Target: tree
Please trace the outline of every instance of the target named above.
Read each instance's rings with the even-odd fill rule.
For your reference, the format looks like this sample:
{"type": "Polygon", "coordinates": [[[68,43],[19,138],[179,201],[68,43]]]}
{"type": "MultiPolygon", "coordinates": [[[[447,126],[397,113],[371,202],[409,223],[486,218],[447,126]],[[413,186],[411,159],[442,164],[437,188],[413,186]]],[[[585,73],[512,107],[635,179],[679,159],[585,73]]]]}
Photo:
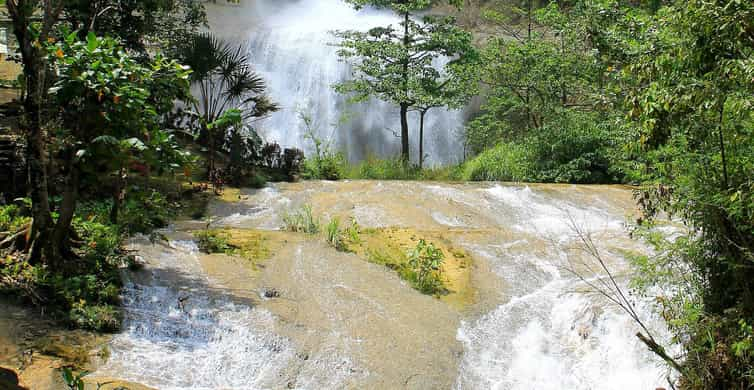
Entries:
{"type": "Polygon", "coordinates": [[[482,113],[468,125],[468,137],[474,152],[479,152],[484,146],[507,138],[539,132],[549,122],[558,122],[571,111],[597,111],[601,109],[597,82],[604,69],[590,47],[586,30],[581,20],[571,14],[567,15],[555,4],[539,9],[532,9],[531,2],[527,0],[525,9],[511,10],[507,7],[487,10],[484,15],[497,26],[501,35],[491,37],[482,50],[481,68],[471,70],[479,74],[487,99],[482,108],[482,113]],[[512,20],[511,13],[518,18],[512,20]]]}
{"type": "Polygon", "coordinates": [[[158,45],[170,55],[175,55],[175,48],[183,44],[206,23],[206,13],[202,2],[193,0],[131,0],[127,1],[109,0],[65,0],[65,18],[72,28],[78,30],[80,39],[85,39],[89,31],[101,36],[107,35],[120,38],[125,46],[146,55],[147,45],[158,45]]]}
{"type": "MultiPolygon", "coordinates": [[[[358,8],[369,5],[391,9],[402,18],[398,28],[391,26],[374,28],[366,32],[358,31],[338,31],[334,35],[341,39],[338,56],[353,63],[355,72],[355,78],[335,86],[340,93],[353,94],[354,101],[363,101],[373,96],[400,106],[401,134],[401,157],[406,162],[410,161],[408,111],[415,109],[420,101],[422,84],[430,77],[439,75],[434,67],[435,60],[445,56],[453,61],[465,61],[471,50],[472,35],[456,26],[453,18],[424,17],[420,22],[411,17],[413,13],[430,5],[432,1],[426,0],[398,1],[379,0],[348,0],[358,8]]],[[[460,5],[459,1],[453,1],[454,5],[460,5]]]]}
{"type": "Polygon", "coordinates": [[[143,65],[128,54],[118,41],[110,38],[98,38],[90,31],[86,41],[78,41],[77,32],[70,32],[56,44],[48,47],[56,79],[51,91],[61,124],[56,139],[67,163],[64,195],[59,211],[58,221],[51,244],[59,259],[68,246],[66,241],[76,204],[79,179],[82,175],[98,176],[102,170],[115,173],[111,221],[116,224],[121,201],[125,195],[125,182],[131,163],[138,161],[154,165],[169,165],[185,160],[185,155],[171,145],[172,141],[163,128],[163,114],[171,111],[175,101],[189,95],[188,68],[158,55],[150,64],[143,65]]]}
{"type": "Polygon", "coordinates": [[[751,81],[754,74],[754,3],[746,1],[653,1],[643,7],[630,7],[616,0],[578,2],[575,16],[582,21],[590,44],[595,50],[600,64],[611,70],[597,82],[604,83],[601,95],[627,114],[622,126],[631,131],[625,147],[626,158],[640,161],[640,169],[633,173],[645,186],[635,194],[644,213],[639,219],[636,232],[658,247],[655,255],[633,259],[638,270],[632,285],[655,299],[676,343],[682,346],[682,355],[673,358],[680,364],[670,364],[680,373],[679,388],[694,389],[751,388],[754,375],[754,254],[754,184],[750,175],[754,167],[754,88],[751,81]],[[685,223],[687,232],[667,241],[653,230],[655,219],[661,212],[685,223]]]}
{"type": "Polygon", "coordinates": [[[463,61],[457,61],[446,66],[443,73],[434,68],[419,80],[419,86],[416,96],[415,110],[419,112],[420,119],[419,124],[419,169],[423,168],[424,156],[424,127],[426,114],[433,108],[446,107],[452,109],[460,109],[468,103],[469,99],[477,93],[477,78],[467,69],[478,67],[476,50],[470,46],[464,50],[463,61]]]}
{"type": "Polygon", "coordinates": [[[215,155],[225,139],[227,127],[208,126],[219,119],[229,109],[240,109],[244,121],[258,119],[278,110],[280,108],[268,98],[264,81],[253,69],[244,44],[232,44],[221,41],[209,33],[195,34],[179,51],[179,57],[183,63],[191,67],[191,83],[198,86],[199,92],[198,99],[190,99],[190,103],[198,115],[199,127],[199,140],[208,146],[208,174],[215,170],[215,155]]]}
{"type": "Polygon", "coordinates": [[[48,189],[46,138],[43,115],[43,106],[47,98],[47,54],[42,43],[48,40],[63,10],[64,2],[53,0],[7,0],[6,4],[13,26],[13,31],[18,43],[21,56],[26,94],[23,103],[23,114],[21,126],[25,134],[32,206],[32,223],[26,234],[29,263],[37,262],[45,257],[54,258],[50,244],[53,226],[48,189]],[[41,23],[34,23],[33,18],[37,15],[41,15],[41,23]]]}

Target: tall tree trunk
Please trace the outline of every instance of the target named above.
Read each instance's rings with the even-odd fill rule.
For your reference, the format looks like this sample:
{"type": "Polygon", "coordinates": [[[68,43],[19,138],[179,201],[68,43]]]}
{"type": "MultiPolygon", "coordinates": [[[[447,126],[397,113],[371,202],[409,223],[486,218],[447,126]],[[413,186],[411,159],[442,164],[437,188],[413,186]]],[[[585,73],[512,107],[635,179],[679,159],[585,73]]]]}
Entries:
{"type": "Polygon", "coordinates": [[[409,139],[408,115],[408,111],[409,105],[404,103],[400,105],[401,127],[401,157],[405,164],[410,162],[409,139]]]}
{"type": "MultiPolygon", "coordinates": [[[[407,101],[400,104],[401,128],[401,157],[404,163],[408,164],[410,162],[409,137],[408,119],[407,117],[410,104],[407,101]]],[[[403,65],[403,82],[404,98],[407,99],[409,90],[409,47],[410,43],[409,34],[409,24],[410,20],[408,12],[404,12],[404,32],[403,41],[404,49],[406,52],[406,57],[402,65],[403,65]]]]}
{"type": "Polygon", "coordinates": [[[424,154],[423,149],[423,142],[424,136],[423,138],[424,128],[424,122],[425,116],[428,110],[422,110],[420,113],[419,139],[419,168],[422,169],[423,167],[424,154]]]}
{"type": "Polygon", "coordinates": [[[27,158],[30,186],[30,197],[32,201],[32,225],[27,243],[28,261],[34,264],[47,256],[49,251],[49,240],[53,223],[48,190],[48,178],[46,168],[46,139],[42,126],[42,105],[45,100],[47,87],[45,82],[46,68],[46,54],[38,45],[38,41],[45,41],[62,8],[62,3],[55,5],[49,0],[43,2],[44,13],[39,35],[34,37],[30,32],[31,20],[37,3],[23,0],[8,0],[6,4],[21,54],[25,81],[26,96],[23,103],[24,113],[22,124],[25,134],[27,146],[27,158]]]}

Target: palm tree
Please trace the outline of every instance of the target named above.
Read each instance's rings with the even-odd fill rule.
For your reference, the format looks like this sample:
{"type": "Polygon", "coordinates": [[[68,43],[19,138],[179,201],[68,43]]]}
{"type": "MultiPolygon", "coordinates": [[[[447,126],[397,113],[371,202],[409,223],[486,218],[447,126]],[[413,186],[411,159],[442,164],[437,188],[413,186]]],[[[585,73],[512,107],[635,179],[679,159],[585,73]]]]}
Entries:
{"type": "Polygon", "coordinates": [[[227,128],[209,125],[217,120],[229,109],[239,109],[245,122],[262,118],[279,109],[278,105],[272,102],[266,94],[266,86],[264,81],[252,68],[250,59],[243,43],[232,44],[221,40],[209,33],[199,33],[191,37],[179,51],[182,62],[193,70],[191,77],[192,85],[197,87],[199,96],[191,102],[199,121],[199,142],[206,145],[209,151],[208,166],[208,174],[214,170],[215,154],[219,145],[222,145],[227,132],[227,128]]]}

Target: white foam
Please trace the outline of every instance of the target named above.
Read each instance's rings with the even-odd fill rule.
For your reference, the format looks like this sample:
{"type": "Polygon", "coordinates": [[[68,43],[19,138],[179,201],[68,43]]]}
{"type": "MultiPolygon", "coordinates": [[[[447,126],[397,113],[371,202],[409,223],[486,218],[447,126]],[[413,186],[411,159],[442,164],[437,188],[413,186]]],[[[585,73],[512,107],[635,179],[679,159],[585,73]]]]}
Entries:
{"type": "Polygon", "coordinates": [[[589,207],[579,207],[563,200],[554,201],[546,198],[541,194],[535,192],[529,187],[517,187],[497,185],[487,189],[487,193],[498,202],[502,202],[515,217],[515,221],[502,220],[501,223],[507,224],[518,230],[551,238],[564,239],[574,234],[574,225],[589,232],[596,232],[602,230],[620,230],[623,226],[622,219],[612,216],[605,210],[595,206],[589,207]]]}

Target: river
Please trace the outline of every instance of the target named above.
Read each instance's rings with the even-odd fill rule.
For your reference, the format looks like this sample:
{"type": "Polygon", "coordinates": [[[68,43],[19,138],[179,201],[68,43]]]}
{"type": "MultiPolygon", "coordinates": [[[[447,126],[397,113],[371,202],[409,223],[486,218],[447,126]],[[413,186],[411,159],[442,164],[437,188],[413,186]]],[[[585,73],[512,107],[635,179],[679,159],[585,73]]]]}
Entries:
{"type": "MultiPolygon", "coordinates": [[[[209,207],[216,226],[264,236],[270,251],[268,259],[257,263],[229,256],[200,254],[187,231],[202,228],[203,222],[182,222],[165,231],[170,240],[153,244],[145,238],[135,238],[130,244],[147,261],[147,268],[133,276],[125,293],[126,329],[112,340],[110,360],[95,375],[113,377],[162,389],[373,388],[464,389],[653,389],[664,384],[665,370],[634,335],[639,328],[617,308],[591,292],[565,269],[572,264],[594,264],[582,253],[574,228],[589,233],[620,282],[625,284],[626,253],[646,251],[642,244],[629,238],[623,223],[634,210],[630,189],[608,186],[461,184],[355,181],[276,184],[260,190],[243,190],[236,201],[216,201],[209,207]],[[426,238],[469,255],[465,260],[468,283],[458,288],[468,290],[462,299],[436,298],[418,293],[388,268],[370,262],[356,253],[341,253],[324,243],[323,237],[281,232],[281,216],[306,204],[323,220],[354,218],[363,231],[387,231],[386,240],[426,238]]],[[[645,322],[662,335],[663,324],[653,315],[649,303],[638,300],[637,307],[645,322]]]]}

